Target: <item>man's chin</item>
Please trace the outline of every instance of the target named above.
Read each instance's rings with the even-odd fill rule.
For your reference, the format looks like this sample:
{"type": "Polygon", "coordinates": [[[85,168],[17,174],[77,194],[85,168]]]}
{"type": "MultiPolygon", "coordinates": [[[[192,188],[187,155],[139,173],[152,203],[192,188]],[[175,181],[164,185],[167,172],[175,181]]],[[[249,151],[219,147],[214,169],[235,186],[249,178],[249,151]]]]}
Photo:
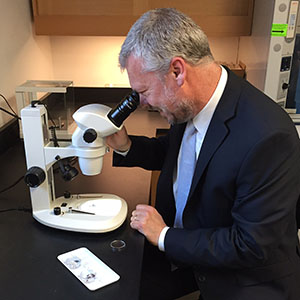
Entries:
{"type": "Polygon", "coordinates": [[[187,122],[187,119],[179,119],[175,117],[175,115],[168,113],[164,112],[166,111],[159,110],[160,115],[165,119],[167,120],[167,121],[170,125],[181,124],[187,122]]]}
{"type": "Polygon", "coordinates": [[[161,110],[159,110],[160,115],[165,119],[166,119],[168,123],[172,125],[174,122],[174,117],[172,115],[168,114],[161,110]]]}

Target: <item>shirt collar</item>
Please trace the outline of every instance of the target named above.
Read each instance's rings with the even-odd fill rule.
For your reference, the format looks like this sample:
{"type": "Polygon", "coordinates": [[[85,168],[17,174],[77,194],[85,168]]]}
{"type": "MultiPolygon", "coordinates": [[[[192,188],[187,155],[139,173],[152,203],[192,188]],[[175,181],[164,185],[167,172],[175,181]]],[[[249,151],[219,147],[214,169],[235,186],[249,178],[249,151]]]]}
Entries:
{"type": "Polygon", "coordinates": [[[228,77],[228,73],[227,72],[223,66],[219,66],[221,67],[221,75],[219,81],[215,90],[213,94],[205,106],[193,119],[193,123],[198,132],[202,132],[204,127],[205,129],[206,127],[205,132],[212,118],[213,114],[220,99],[224,91],[227,81],[228,77]]]}

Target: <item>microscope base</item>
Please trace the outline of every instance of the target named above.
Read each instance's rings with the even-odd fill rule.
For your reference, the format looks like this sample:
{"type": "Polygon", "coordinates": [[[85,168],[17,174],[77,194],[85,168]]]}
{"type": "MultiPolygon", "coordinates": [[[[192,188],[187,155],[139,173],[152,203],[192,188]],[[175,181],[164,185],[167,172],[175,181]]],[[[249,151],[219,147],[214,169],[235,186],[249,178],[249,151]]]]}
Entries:
{"type": "Polygon", "coordinates": [[[122,225],[126,218],[128,209],[126,201],[116,195],[106,194],[74,194],[68,198],[60,197],[51,203],[51,208],[37,211],[33,211],[33,216],[36,220],[45,225],[51,227],[64,230],[80,232],[99,233],[108,232],[116,229],[122,225]]]}

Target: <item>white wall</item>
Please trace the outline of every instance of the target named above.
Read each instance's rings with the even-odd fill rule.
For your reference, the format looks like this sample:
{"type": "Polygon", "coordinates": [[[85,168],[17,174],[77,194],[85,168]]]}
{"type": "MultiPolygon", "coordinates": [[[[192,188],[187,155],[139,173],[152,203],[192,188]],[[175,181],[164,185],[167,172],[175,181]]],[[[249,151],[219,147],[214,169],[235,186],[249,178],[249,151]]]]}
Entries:
{"type": "MultiPolygon", "coordinates": [[[[52,79],[53,75],[52,57],[49,37],[37,37],[32,34],[32,21],[30,4],[30,0],[0,0],[0,77],[0,93],[6,97],[14,109],[16,109],[15,96],[15,87],[30,79],[52,79]]],[[[0,111],[0,128],[12,118],[12,117],[0,111]]],[[[0,106],[9,110],[3,99],[0,99],[0,106]]]]}
{"type": "Polygon", "coordinates": [[[55,78],[63,80],[73,80],[75,86],[83,86],[102,87],[111,84],[116,84],[120,86],[129,86],[126,72],[122,73],[121,72],[118,65],[118,56],[122,42],[124,41],[124,37],[50,37],[51,42],[54,72],[55,78]]]}
{"type": "MultiPolygon", "coordinates": [[[[50,37],[51,42],[54,76],[58,80],[73,80],[75,86],[103,87],[111,85],[116,86],[129,86],[127,72],[121,73],[118,64],[118,55],[123,41],[125,37],[50,37]]],[[[238,55],[238,37],[223,37],[221,38],[209,38],[211,48],[216,60],[235,63],[238,55]]]]}

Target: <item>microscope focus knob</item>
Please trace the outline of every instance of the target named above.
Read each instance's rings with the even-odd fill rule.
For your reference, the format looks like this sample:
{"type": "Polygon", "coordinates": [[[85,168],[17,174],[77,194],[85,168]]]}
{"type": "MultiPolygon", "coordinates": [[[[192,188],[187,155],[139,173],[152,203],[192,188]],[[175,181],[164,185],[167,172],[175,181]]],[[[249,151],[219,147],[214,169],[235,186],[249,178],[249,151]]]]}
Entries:
{"type": "Polygon", "coordinates": [[[91,143],[95,141],[97,137],[97,132],[92,128],[87,129],[84,133],[83,136],[84,141],[88,143],[91,143]]]}
{"type": "Polygon", "coordinates": [[[46,177],[44,170],[42,168],[35,166],[28,169],[24,177],[25,182],[27,186],[34,188],[38,187],[39,185],[43,183],[46,177]]]}
{"type": "Polygon", "coordinates": [[[59,207],[54,207],[53,211],[54,215],[58,215],[57,216],[61,214],[61,208],[59,207]]]}
{"type": "Polygon", "coordinates": [[[284,90],[288,89],[290,85],[288,83],[284,82],[282,85],[282,89],[284,90]]]}
{"type": "Polygon", "coordinates": [[[67,199],[71,198],[71,193],[69,191],[65,191],[64,194],[64,198],[67,199]]]}

